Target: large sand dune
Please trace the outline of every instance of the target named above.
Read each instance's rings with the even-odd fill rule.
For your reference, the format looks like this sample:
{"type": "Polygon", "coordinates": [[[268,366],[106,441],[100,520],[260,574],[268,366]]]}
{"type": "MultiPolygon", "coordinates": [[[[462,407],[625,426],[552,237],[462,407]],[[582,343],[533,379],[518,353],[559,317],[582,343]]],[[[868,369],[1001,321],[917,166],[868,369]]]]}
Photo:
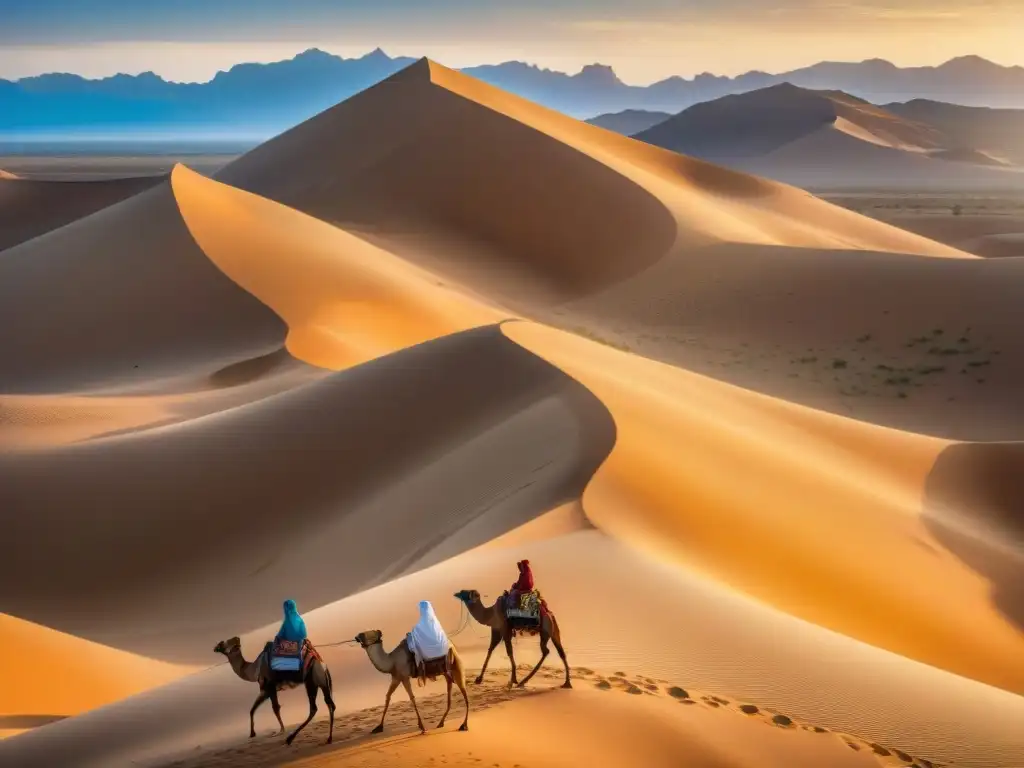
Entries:
{"type": "Polygon", "coordinates": [[[161,182],[161,177],[143,177],[94,181],[72,182],[19,179],[0,170],[0,251],[62,226],[152,187],[161,182]]]}
{"type": "MultiPolygon", "coordinates": [[[[11,547],[0,561],[2,604],[9,614],[118,649],[142,669],[173,669],[153,660],[203,664],[217,640],[240,633],[250,655],[270,635],[281,598],[297,598],[333,672],[347,739],[370,725],[387,684],[358,649],[328,645],[376,627],[394,644],[415,620],[415,601],[430,598],[470,664],[481,663],[488,632],[462,619],[453,591],[476,587],[491,601],[514,576],[514,561],[528,556],[563,629],[570,662],[601,672],[600,689],[518,699],[485,685],[479,716],[486,754],[452,733],[415,743],[364,740],[322,751],[311,731],[293,755],[271,740],[240,749],[254,690],[221,666],[0,743],[0,759],[21,766],[155,764],[186,757],[197,765],[337,765],[480,760],[550,764],[604,757],[721,766],[944,763],[994,768],[1024,763],[1020,501],[1020,349],[1018,260],[986,260],[831,205],[797,189],[692,159],[571,120],[424,60],[231,163],[212,181],[179,166],[162,185],[0,254],[1,400],[0,507],[11,547]],[[749,347],[758,355],[740,389],[733,369],[705,359],[749,347]],[[862,375],[865,406],[830,399],[830,380],[862,375]],[[586,723],[608,725],[585,752],[565,741],[586,723]],[[521,727],[541,735],[533,752],[498,738],[521,727]],[[665,699],[671,686],[712,693],[689,706],[665,699]],[[827,374],[804,388],[789,381],[795,365],[827,374]],[[762,712],[792,716],[798,726],[773,724],[762,712]],[[919,371],[934,359],[964,369],[919,371]],[[736,709],[741,701],[758,705],[757,721],[736,709]],[[1006,442],[958,443],[935,434],[1006,442]],[[648,746],[634,746],[642,722],[648,746]]],[[[7,708],[16,717],[72,711],[46,691],[7,708]]],[[[872,112],[871,134],[889,150],[913,138],[872,112]]],[[[298,693],[285,696],[286,720],[296,722],[304,706],[298,693]]],[[[536,641],[517,641],[517,659],[536,660],[536,641]]],[[[600,675],[580,670],[577,686],[592,687],[600,675]]],[[[0,647],[6,654],[21,636],[3,634],[0,647]]],[[[141,673],[136,691],[160,682],[141,673]]]]}
{"type": "Polygon", "coordinates": [[[736,169],[813,188],[900,188],[907,189],[1024,188],[1024,176],[1007,162],[976,145],[963,144],[963,131],[948,133],[911,114],[903,116],[841,92],[809,90],[786,83],[698,104],[636,135],[637,140],[722,163],[736,169]]]}

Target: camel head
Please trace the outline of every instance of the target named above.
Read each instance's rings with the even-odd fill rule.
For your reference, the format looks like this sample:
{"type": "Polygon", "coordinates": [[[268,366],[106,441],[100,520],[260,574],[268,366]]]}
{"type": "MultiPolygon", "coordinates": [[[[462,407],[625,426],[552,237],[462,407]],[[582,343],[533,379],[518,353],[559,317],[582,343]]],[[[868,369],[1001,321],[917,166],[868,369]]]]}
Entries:
{"type": "Polygon", "coordinates": [[[234,651],[239,650],[241,645],[239,637],[235,636],[227,640],[218,643],[213,650],[216,653],[227,655],[234,651]]]}
{"type": "Polygon", "coordinates": [[[379,630],[370,630],[359,633],[354,639],[363,649],[365,649],[382,642],[382,632],[379,630]]]}
{"type": "Polygon", "coordinates": [[[475,590],[462,590],[455,593],[454,597],[459,600],[468,605],[477,602],[481,602],[481,597],[479,592],[475,590]]]}

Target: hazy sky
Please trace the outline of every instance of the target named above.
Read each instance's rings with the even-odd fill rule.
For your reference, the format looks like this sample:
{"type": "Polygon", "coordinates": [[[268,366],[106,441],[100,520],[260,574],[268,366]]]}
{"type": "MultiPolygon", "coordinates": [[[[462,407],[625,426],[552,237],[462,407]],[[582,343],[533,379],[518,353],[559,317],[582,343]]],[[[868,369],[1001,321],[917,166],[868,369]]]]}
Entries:
{"type": "Polygon", "coordinates": [[[755,0],[277,0],[0,0],[0,77],[12,78],[52,71],[74,72],[92,77],[152,70],[172,80],[204,80],[238,62],[279,60],[314,46],[347,56],[360,55],[379,45],[391,55],[429,56],[452,67],[516,59],[571,72],[592,61],[611,64],[626,82],[647,83],[672,74],[690,75],[705,71],[730,75],[754,69],[782,71],[822,60],[859,60],[880,56],[901,65],[934,65],[958,55],[977,54],[1004,64],[1024,64],[1024,0],[785,0],[771,4],[755,0]]]}

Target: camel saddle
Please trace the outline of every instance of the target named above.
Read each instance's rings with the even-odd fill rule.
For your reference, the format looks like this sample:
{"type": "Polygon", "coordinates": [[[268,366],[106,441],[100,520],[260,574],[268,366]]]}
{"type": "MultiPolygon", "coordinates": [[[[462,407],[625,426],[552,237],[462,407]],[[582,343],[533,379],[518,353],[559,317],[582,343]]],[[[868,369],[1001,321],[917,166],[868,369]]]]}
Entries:
{"type": "Polygon", "coordinates": [[[294,678],[300,681],[314,660],[323,661],[319,653],[308,639],[304,640],[301,646],[298,642],[277,638],[274,642],[268,643],[265,649],[269,660],[269,665],[275,676],[283,679],[288,678],[294,678]]]}
{"type": "Polygon", "coordinates": [[[416,672],[416,676],[419,680],[420,685],[425,685],[427,679],[434,681],[440,676],[446,677],[451,674],[452,666],[452,651],[450,650],[445,656],[431,659],[419,660],[416,672]]]}
{"type": "Polygon", "coordinates": [[[513,630],[519,631],[534,632],[538,631],[541,623],[544,603],[538,590],[534,589],[529,592],[516,594],[516,599],[509,593],[505,592],[505,609],[507,621],[513,630]]]}

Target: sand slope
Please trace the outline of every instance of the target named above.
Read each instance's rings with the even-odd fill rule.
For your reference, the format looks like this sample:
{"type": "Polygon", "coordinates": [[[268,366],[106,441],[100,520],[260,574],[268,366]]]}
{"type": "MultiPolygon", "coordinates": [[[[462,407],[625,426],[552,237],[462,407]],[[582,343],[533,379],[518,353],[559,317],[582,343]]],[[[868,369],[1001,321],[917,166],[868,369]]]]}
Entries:
{"type": "Polygon", "coordinates": [[[84,641],[4,614],[0,614],[0,639],[4,652],[0,661],[0,673],[5,681],[0,697],[0,735],[33,728],[93,709],[183,676],[195,670],[154,661],[84,641]]]}
{"type": "MultiPolygon", "coordinates": [[[[1024,690],[1024,667],[1018,661],[1022,641],[1016,600],[1001,608],[992,602],[990,581],[956,556],[956,544],[934,535],[925,519],[939,500],[926,496],[926,485],[938,483],[934,464],[945,443],[850,422],[726,387],[679,370],[535,325],[506,325],[506,334],[555,363],[594,392],[611,411],[617,427],[616,448],[583,496],[589,519],[604,530],[668,557],[677,557],[794,615],[921,661],[1016,691],[1024,690]],[[971,616],[970,627],[947,621],[951,610],[959,616],[971,616]],[[906,578],[890,571],[893,562],[914,575],[906,578]]],[[[1000,484],[1001,497],[987,501],[994,515],[1008,513],[1024,494],[1008,466],[987,476],[987,483],[1000,484]]],[[[1017,529],[990,530],[976,545],[996,557],[1005,540],[1020,537],[1017,529]]],[[[997,464],[982,459],[950,485],[961,487],[997,464]]],[[[975,493],[969,505],[962,496],[951,504],[955,514],[967,509],[985,510],[975,493]]]]}
{"type": "Polygon", "coordinates": [[[62,226],[152,187],[161,182],[162,178],[157,176],[80,182],[45,181],[17,178],[0,170],[0,251],[62,226]]]}
{"type": "Polygon", "coordinates": [[[270,352],[284,341],[284,326],[273,313],[231,282],[200,252],[183,221],[171,183],[165,182],[147,191],[5,252],[0,260],[0,326],[17,331],[4,335],[0,352],[5,362],[0,372],[0,392],[57,392],[144,380],[212,367],[215,361],[233,362],[270,352]]]}
{"type": "MultiPolygon", "coordinates": [[[[371,627],[382,629],[389,649],[415,621],[417,600],[430,599],[461,653],[472,664],[479,664],[486,650],[488,633],[474,623],[457,635],[461,612],[451,593],[463,588],[477,588],[490,599],[515,573],[514,561],[525,556],[534,564],[539,583],[562,623],[569,661],[580,670],[569,698],[590,688],[582,668],[598,669],[610,680],[617,671],[641,685],[649,681],[724,696],[731,702],[719,721],[690,749],[743,750],[738,734],[746,732],[735,705],[746,702],[833,730],[848,733],[933,761],[989,768],[1016,764],[1024,753],[1018,723],[1023,711],[1020,697],[911,661],[816,627],[740,596],[695,573],[662,563],[601,533],[588,531],[504,550],[479,550],[364,592],[305,616],[314,641],[327,644],[371,627]],[[598,598],[606,609],[594,611],[598,598]]],[[[127,761],[155,752],[194,758],[197,744],[208,750],[246,748],[247,713],[255,691],[222,667],[74,720],[67,720],[4,743],[0,755],[26,767],[59,764],[73,756],[82,768],[127,761]],[[130,711],[134,728],[123,728],[130,711]]],[[[335,680],[341,722],[361,721],[364,735],[375,722],[372,714],[349,715],[382,703],[388,680],[372,668],[361,649],[344,647],[323,650],[335,680]]],[[[401,765],[387,740],[377,748],[367,743],[360,751],[361,759],[401,765]]],[[[297,723],[306,710],[302,694],[291,693],[281,699],[286,723],[297,723]]],[[[301,754],[328,759],[322,732],[303,738],[301,754]]],[[[517,662],[533,665],[539,657],[535,640],[522,639],[515,644],[517,662]]],[[[251,655],[274,626],[266,626],[242,638],[251,655]]],[[[492,658],[495,684],[507,678],[508,664],[500,650],[492,658]]],[[[565,705],[565,717],[587,716],[586,699],[565,705]]],[[[269,734],[275,721],[268,710],[256,717],[259,734],[269,734]]],[[[471,734],[486,715],[514,725],[495,709],[471,717],[471,734]]],[[[783,752],[778,766],[814,764],[797,760],[798,752],[783,752]]],[[[544,690],[561,681],[538,677],[527,690],[544,690]]],[[[625,708],[644,698],[611,690],[600,694],[625,698],[625,708]]],[[[437,761],[445,757],[447,746],[424,746],[437,761]]],[[[441,685],[415,690],[418,698],[444,690],[441,685]]],[[[270,738],[274,755],[286,756],[278,738],[270,738]]],[[[550,657],[544,668],[558,675],[561,664],[550,657]]],[[[265,764],[255,756],[245,763],[236,752],[237,764],[265,764]]],[[[555,751],[571,746],[557,741],[547,746],[555,751]]],[[[452,715],[462,715],[457,695],[452,715]]],[[[533,710],[533,698],[520,703],[533,710]]],[[[673,727],[688,727],[684,718],[673,727]]]]}

